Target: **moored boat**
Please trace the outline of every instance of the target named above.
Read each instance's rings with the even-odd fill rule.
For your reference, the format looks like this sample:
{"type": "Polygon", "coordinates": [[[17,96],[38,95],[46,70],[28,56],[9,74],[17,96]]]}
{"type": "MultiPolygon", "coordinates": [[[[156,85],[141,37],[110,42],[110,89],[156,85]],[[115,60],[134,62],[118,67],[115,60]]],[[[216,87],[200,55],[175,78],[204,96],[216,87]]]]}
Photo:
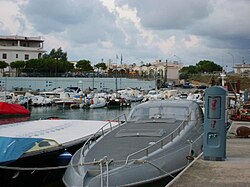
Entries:
{"type": "Polygon", "coordinates": [[[71,108],[71,106],[83,104],[82,103],[81,101],[70,98],[66,99],[64,99],[56,101],[55,102],[56,106],[60,107],[58,108],[64,108],[62,109],[67,108],[71,108]]]}
{"type": "Polygon", "coordinates": [[[18,104],[13,104],[5,102],[0,102],[0,118],[9,118],[14,117],[29,116],[31,114],[29,110],[22,106],[18,104]]]}
{"type": "Polygon", "coordinates": [[[64,174],[63,181],[66,186],[86,186],[90,187],[95,186],[134,186],[150,184],[167,178],[171,179],[176,174],[185,168],[189,163],[189,159],[200,154],[202,150],[203,118],[203,113],[199,104],[193,101],[183,100],[158,100],[143,103],[133,108],[126,122],[103,135],[96,141],[86,141],[83,147],[76,152],[71,159],[69,166],[64,174]]]}
{"type": "Polygon", "coordinates": [[[237,109],[236,114],[231,117],[232,120],[239,121],[245,121],[250,122],[250,101],[248,101],[241,106],[239,107],[241,108],[237,109]]]}
{"type": "Polygon", "coordinates": [[[128,101],[124,98],[110,98],[107,102],[107,107],[110,108],[118,108],[129,107],[131,106],[131,102],[128,101]]]}
{"type": "MultiPolygon", "coordinates": [[[[65,167],[60,169],[58,158],[66,151],[72,154],[81,147],[88,138],[105,124],[108,124],[104,130],[104,132],[118,123],[118,122],[97,121],[91,120],[59,120],[40,120],[9,124],[0,126],[0,165],[1,185],[6,186],[33,186],[35,185],[31,182],[35,180],[38,182],[35,186],[41,186],[57,180],[62,177],[65,167]],[[55,169],[38,169],[42,167],[55,167],[55,169]]],[[[95,138],[99,136],[98,134],[95,138]]]]}
{"type": "Polygon", "coordinates": [[[91,103],[89,107],[91,109],[102,108],[106,106],[107,104],[106,99],[104,98],[93,98],[91,101],[91,103]]]}

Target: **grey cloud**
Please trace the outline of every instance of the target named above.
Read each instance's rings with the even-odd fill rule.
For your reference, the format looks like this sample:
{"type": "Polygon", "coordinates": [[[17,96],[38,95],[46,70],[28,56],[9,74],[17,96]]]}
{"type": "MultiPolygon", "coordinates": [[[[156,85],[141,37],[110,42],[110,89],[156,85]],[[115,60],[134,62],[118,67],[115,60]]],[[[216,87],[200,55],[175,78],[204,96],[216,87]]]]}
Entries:
{"type": "MultiPolygon", "coordinates": [[[[199,46],[191,49],[186,48],[183,50],[183,39],[190,35],[198,35],[200,41],[199,45],[212,51],[210,56],[215,55],[217,49],[224,49],[224,54],[229,50],[241,50],[239,53],[243,56],[247,56],[246,49],[250,49],[250,23],[248,19],[250,16],[250,1],[242,0],[226,0],[222,1],[212,0],[207,1],[195,0],[116,0],[117,6],[127,5],[137,10],[137,16],[140,18],[142,26],[147,30],[151,32],[154,37],[153,42],[164,40],[174,35],[176,39],[176,43],[171,50],[183,59],[184,63],[186,58],[188,61],[198,63],[192,60],[195,56],[201,58],[201,53],[207,55],[201,52],[199,46]]],[[[97,0],[30,0],[20,6],[21,10],[37,32],[45,35],[50,34],[60,37],[73,47],[65,50],[76,57],[82,51],[93,58],[108,58],[115,49],[124,55],[124,59],[128,56],[142,56],[149,59],[164,57],[163,53],[153,45],[148,47],[145,44],[146,39],[141,36],[137,28],[128,20],[119,20],[121,24],[121,28],[116,25],[117,13],[111,13],[97,0]],[[114,47],[108,54],[107,49],[101,47],[101,41],[111,41],[114,47]],[[129,40],[125,39],[127,35],[129,40]],[[79,49],[75,46],[82,47],[79,49]]],[[[20,32],[25,26],[24,20],[19,20],[22,25],[20,32]]]]}
{"type": "Polygon", "coordinates": [[[211,5],[210,5],[209,1],[191,0],[187,1],[179,0],[147,0],[141,1],[125,0],[121,0],[118,4],[124,4],[129,3],[130,6],[136,7],[137,11],[138,11],[138,15],[141,19],[142,25],[145,27],[153,29],[183,29],[187,27],[191,24],[198,20],[202,19],[206,17],[211,13],[212,9],[211,5]]]}
{"type": "Polygon", "coordinates": [[[86,17],[84,14],[89,12],[86,10],[82,10],[77,6],[69,0],[64,1],[58,0],[32,0],[25,4],[20,7],[22,11],[38,31],[43,33],[47,33],[55,31],[56,32],[63,31],[67,26],[71,25],[76,24],[86,17]]]}
{"type": "Polygon", "coordinates": [[[57,33],[61,33],[65,39],[73,45],[78,45],[90,43],[97,43],[101,41],[112,41],[116,46],[118,48],[124,47],[125,41],[124,42],[125,37],[124,33],[117,26],[115,22],[116,18],[114,14],[108,12],[107,8],[102,5],[99,1],[85,0],[74,0],[74,4],[72,0],[30,0],[28,4],[23,5],[22,11],[33,25],[37,31],[43,34],[57,33]]]}
{"type": "MultiPolygon", "coordinates": [[[[81,0],[72,1],[72,0],[32,0],[28,2],[30,3],[25,4],[21,7],[22,11],[33,25],[37,31],[46,34],[54,32],[63,32],[69,30],[69,34],[71,33],[70,28],[78,27],[83,36],[88,32],[94,33],[102,28],[98,28],[98,25],[102,25],[104,24],[99,22],[104,20],[99,17],[103,16],[110,22],[112,23],[112,18],[107,11],[101,4],[96,1],[88,0],[81,1],[81,0]],[[79,28],[82,24],[83,28],[79,28]],[[95,25],[96,23],[97,27],[95,25]]],[[[106,29],[107,23],[103,29],[106,29]]],[[[98,37],[98,35],[95,36],[98,37]]]]}
{"type": "MultiPolygon", "coordinates": [[[[137,14],[140,18],[143,26],[156,32],[157,29],[161,36],[169,36],[169,32],[175,35],[178,42],[185,34],[199,36],[202,45],[204,45],[212,50],[216,53],[216,49],[223,49],[225,54],[232,49],[232,53],[239,50],[241,55],[246,57],[244,58],[250,62],[249,47],[250,49],[250,23],[248,18],[250,17],[250,1],[242,0],[237,1],[233,0],[218,1],[216,0],[205,1],[195,0],[188,0],[184,1],[180,0],[144,0],[143,3],[141,1],[125,0],[119,0],[118,4],[121,5],[128,4],[137,9],[137,14]]],[[[198,48],[196,52],[199,52],[198,48]]]]}
{"type": "MultiPolygon", "coordinates": [[[[69,43],[76,50],[75,46],[81,47],[83,52],[91,54],[95,52],[100,53],[106,50],[99,49],[103,46],[99,45],[103,41],[111,41],[117,51],[122,51],[126,48],[131,48],[135,49],[137,31],[131,23],[127,23],[125,26],[125,33],[133,37],[128,44],[125,41],[125,35],[121,29],[116,24],[116,15],[109,12],[99,1],[85,0],[75,0],[73,4],[71,0],[30,0],[29,2],[21,7],[23,13],[37,31],[43,34],[51,34],[56,35],[69,43]]],[[[67,49],[68,53],[77,54],[71,49],[67,49]]]]}
{"type": "Polygon", "coordinates": [[[196,34],[211,40],[210,47],[215,47],[218,45],[225,48],[226,47],[233,49],[248,49],[250,46],[250,21],[246,18],[250,17],[250,1],[238,0],[240,1],[229,1],[225,4],[215,3],[214,6],[214,13],[210,16],[203,20],[198,22],[191,27],[188,32],[196,34]]]}

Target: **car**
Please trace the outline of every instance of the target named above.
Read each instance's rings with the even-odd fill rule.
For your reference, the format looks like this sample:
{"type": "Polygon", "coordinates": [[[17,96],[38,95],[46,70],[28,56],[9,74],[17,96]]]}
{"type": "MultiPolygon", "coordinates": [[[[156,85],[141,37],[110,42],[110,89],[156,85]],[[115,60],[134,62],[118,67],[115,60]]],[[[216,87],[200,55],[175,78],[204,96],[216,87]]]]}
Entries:
{"type": "Polygon", "coordinates": [[[200,85],[196,87],[198,88],[196,89],[205,89],[209,87],[205,85],[200,85]]]}
{"type": "Polygon", "coordinates": [[[185,84],[181,87],[184,89],[190,89],[194,87],[190,84],[185,84]]]}

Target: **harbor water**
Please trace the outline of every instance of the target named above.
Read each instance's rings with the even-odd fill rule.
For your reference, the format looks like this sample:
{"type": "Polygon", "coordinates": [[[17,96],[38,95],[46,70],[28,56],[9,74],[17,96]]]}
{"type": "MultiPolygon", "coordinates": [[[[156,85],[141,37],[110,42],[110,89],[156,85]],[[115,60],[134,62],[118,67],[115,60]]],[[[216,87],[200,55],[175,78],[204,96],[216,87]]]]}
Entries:
{"type": "Polygon", "coordinates": [[[83,120],[111,120],[115,118],[120,115],[125,114],[127,115],[130,111],[132,107],[138,104],[139,103],[133,103],[132,102],[131,107],[118,108],[110,109],[106,107],[102,108],[92,109],[83,108],[73,109],[70,108],[66,109],[60,108],[56,106],[40,107],[32,107],[28,109],[32,112],[31,113],[30,120],[47,119],[45,118],[57,117],[63,119],[73,119],[78,120],[76,119],[83,120]]]}

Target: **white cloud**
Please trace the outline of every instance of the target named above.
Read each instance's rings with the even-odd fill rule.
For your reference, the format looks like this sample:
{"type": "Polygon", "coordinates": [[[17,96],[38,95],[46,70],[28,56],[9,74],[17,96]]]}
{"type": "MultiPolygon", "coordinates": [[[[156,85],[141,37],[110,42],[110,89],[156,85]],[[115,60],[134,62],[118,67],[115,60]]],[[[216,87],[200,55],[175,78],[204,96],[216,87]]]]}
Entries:
{"type": "Polygon", "coordinates": [[[17,19],[17,18],[19,15],[19,9],[18,5],[10,1],[0,1],[0,7],[5,7],[0,9],[0,22],[2,26],[0,27],[4,30],[10,33],[11,34],[16,34],[19,28],[19,23],[17,19]]]}
{"type": "Polygon", "coordinates": [[[170,54],[171,54],[172,50],[176,43],[175,39],[177,38],[175,36],[171,36],[171,37],[165,40],[163,40],[157,43],[156,46],[158,46],[163,53],[167,55],[170,54]]]}
{"type": "Polygon", "coordinates": [[[185,45],[187,48],[194,47],[198,45],[199,41],[198,37],[194,35],[191,35],[186,38],[188,39],[183,39],[183,41],[185,45]]]}

